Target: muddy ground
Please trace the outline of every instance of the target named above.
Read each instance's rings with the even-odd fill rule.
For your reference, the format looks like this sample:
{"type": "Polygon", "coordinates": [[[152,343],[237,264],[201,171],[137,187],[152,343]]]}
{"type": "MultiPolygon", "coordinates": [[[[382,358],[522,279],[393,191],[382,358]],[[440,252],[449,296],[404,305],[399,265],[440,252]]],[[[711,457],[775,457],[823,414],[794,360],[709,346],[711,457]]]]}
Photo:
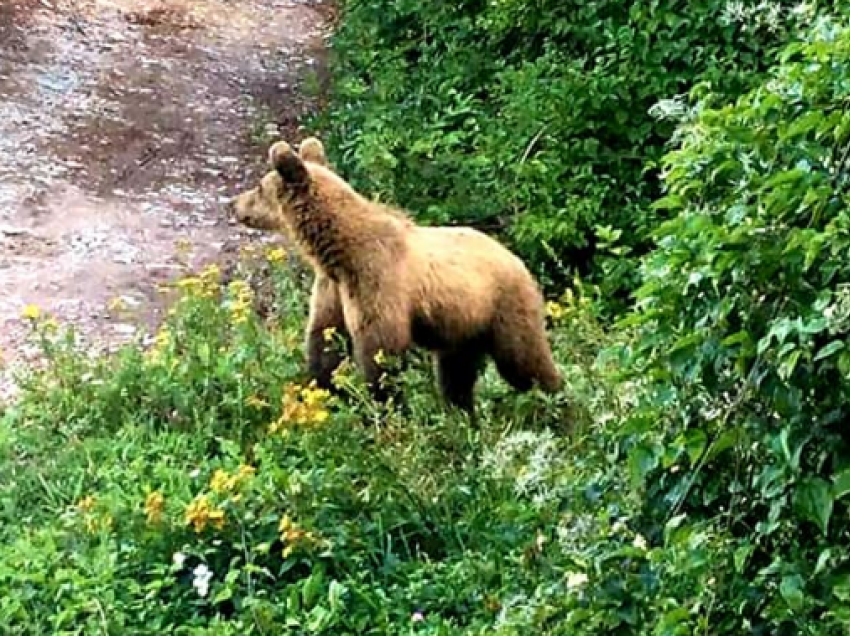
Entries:
{"type": "Polygon", "coordinates": [[[262,172],[265,150],[273,137],[299,141],[306,133],[297,124],[315,104],[314,96],[323,82],[323,53],[329,15],[325,4],[301,0],[0,0],[0,351],[6,372],[0,391],[10,391],[9,370],[16,364],[31,364],[37,354],[26,342],[22,308],[31,304],[74,328],[93,351],[113,348],[152,329],[163,313],[165,301],[159,288],[185,271],[232,258],[239,244],[277,239],[228,225],[221,203],[262,172]],[[133,311],[109,311],[110,301],[118,297],[133,311]]]}

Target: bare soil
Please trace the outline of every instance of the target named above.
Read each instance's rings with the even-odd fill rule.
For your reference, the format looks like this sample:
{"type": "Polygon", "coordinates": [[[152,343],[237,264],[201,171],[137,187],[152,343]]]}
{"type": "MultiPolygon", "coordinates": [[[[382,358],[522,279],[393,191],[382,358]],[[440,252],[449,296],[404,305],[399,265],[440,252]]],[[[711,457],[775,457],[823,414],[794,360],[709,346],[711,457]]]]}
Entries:
{"type": "Polygon", "coordinates": [[[306,134],[297,124],[314,106],[323,80],[323,55],[329,12],[321,3],[301,0],[0,0],[0,351],[8,377],[0,389],[9,391],[8,372],[13,363],[32,364],[37,354],[26,342],[28,326],[21,316],[23,306],[33,304],[62,323],[70,324],[92,350],[112,349],[154,327],[165,310],[161,286],[185,271],[231,260],[238,244],[279,239],[229,225],[221,205],[263,171],[267,144],[276,137],[297,141],[306,134]],[[135,308],[132,318],[107,308],[117,296],[125,307],[135,308]]]}

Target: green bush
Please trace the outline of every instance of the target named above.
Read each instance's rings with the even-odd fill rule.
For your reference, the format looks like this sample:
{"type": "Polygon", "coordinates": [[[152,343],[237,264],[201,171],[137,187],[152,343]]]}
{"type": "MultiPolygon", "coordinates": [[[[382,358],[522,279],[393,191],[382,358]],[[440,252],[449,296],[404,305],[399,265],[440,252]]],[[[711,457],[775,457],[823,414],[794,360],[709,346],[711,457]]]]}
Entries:
{"type": "Polygon", "coordinates": [[[850,359],[848,337],[850,309],[850,192],[850,32],[845,21],[818,19],[803,42],[788,46],[770,79],[729,106],[706,109],[681,125],[681,146],[664,161],[667,196],[656,204],[677,214],[657,231],[658,250],[644,260],[644,283],[638,293],[640,311],[634,318],[642,334],[633,358],[638,372],[656,386],[655,398],[637,411],[624,438],[636,482],[646,488],[642,526],[649,536],[659,535],[670,516],[684,515],[690,525],[703,523],[725,538],[726,548],[712,556],[715,587],[696,592],[689,606],[677,601],[673,607],[691,613],[690,626],[697,625],[693,604],[711,605],[711,633],[844,634],[849,616],[850,580],[847,567],[850,478],[850,436],[847,429],[850,359]]]}
{"type": "Polygon", "coordinates": [[[810,13],[791,11],[796,3],[658,2],[567,2],[563,0],[471,2],[415,2],[411,0],[346,0],[333,42],[331,107],[317,126],[329,130],[335,162],[357,186],[393,199],[431,224],[469,223],[503,234],[546,282],[562,286],[573,269],[600,285],[607,302],[632,289],[636,280],[635,261],[628,256],[643,252],[660,215],[648,205],[658,194],[656,167],[674,126],[669,120],[648,114],[661,99],[677,105],[675,97],[702,82],[720,99],[730,98],[753,86],[773,59],[773,52],[810,13]]]}

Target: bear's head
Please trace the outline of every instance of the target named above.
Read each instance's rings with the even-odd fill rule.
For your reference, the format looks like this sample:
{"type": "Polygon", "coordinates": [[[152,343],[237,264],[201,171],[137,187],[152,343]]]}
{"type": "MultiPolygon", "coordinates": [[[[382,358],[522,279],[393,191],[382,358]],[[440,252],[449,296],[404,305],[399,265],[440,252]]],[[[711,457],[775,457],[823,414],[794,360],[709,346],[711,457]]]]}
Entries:
{"type": "Polygon", "coordinates": [[[227,214],[237,222],[252,228],[268,230],[282,230],[286,228],[286,221],[293,198],[310,190],[311,176],[306,162],[327,166],[327,160],[323,146],[318,139],[311,137],[302,141],[297,154],[286,141],[275,142],[269,149],[268,160],[272,169],[261,178],[257,186],[234,197],[227,206],[227,214]]]}

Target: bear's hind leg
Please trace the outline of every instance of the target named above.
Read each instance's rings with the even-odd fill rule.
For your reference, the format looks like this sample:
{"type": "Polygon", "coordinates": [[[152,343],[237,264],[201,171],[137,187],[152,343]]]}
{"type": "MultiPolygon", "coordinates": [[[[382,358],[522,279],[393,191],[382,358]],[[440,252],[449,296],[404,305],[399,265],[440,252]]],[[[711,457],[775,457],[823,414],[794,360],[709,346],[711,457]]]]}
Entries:
{"type": "Polygon", "coordinates": [[[499,374],[516,390],[522,392],[529,391],[536,382],[545,392],[552,393],[559,391],[562,385],[562,378],[555,364],[546,334],[541,311],[539,316],[535,313],[527,316],[518,324],[509,324],[501,320],[494,328],[494,337],[492,353],[499,374]]]}
{"type": "Polygon", "coordinates": [[[437,377],[441,393],[445,401],[450,405],[458,408],[470,414],[474,414],[474,388],[479,375],[483,369],[485,361],[484,351],[479,347],[470,346],[449,351],[443,351],[435,354],[437,366],[437,377]]]}
{"type": "Polygon", "coordinates": [[[345,326],[342,303],[337,287],[330,279],[321,274],[317,274],[312,289],[306,339],[308,373],[320,388],[330,389],[332,385],[332,375],[342,362],[345,352],[339,350],[339,343],[333,341],[341,335],[346,346],[351,342],[345,326]],[[333,338],[329,338],[329,329],[334,331],[333,338]]]}

